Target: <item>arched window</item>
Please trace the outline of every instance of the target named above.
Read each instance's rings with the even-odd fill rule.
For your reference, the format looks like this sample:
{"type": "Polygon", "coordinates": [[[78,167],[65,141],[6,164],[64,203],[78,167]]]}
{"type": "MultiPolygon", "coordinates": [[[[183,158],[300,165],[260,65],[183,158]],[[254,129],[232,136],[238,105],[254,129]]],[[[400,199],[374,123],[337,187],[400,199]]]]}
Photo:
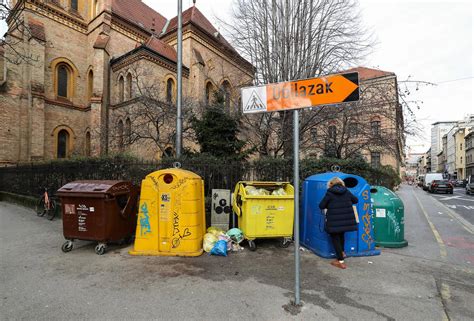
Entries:
{"type": "Polygon", "coordinates": [[[64,158],[68,157],[69,139],[69,134],[67,130],[63,129],[58,132],[57,137],[57,158],[64,158]]]}
{"type": "Polygon", "coordinates": [[[130,144],[131,142],[131,123],[130,118],[127,118],[125,124],[125,137],[127,144],[130,144]]]}
{"type": "Polygon", "coordinates": [[[121,120],[119,120],[117,128],[117,132],[118,144],[119,150],[122,151],[124,146],[123,131],[124,130],[123,121],[121,120]]]}
{"type": "Polygon", "coordinates": [[[129,73],[128,73],[126,78],[127,82],[127,98],[130,99],[131,99],[133,95],[132,94],[132,75],[129,73]]]}
{"type": "Polygon", "coordinates": [[[331,141],[335,141],[336,139],[337,131],[336,126],[332,125],[328,127],[328,134],[329,138],[331,141]]]}
{"type": "Polygon", "coordinates": [[[205,90],[205,103],[206,105],[210,105],[212,98],[213,86],[211,82],[207,82],[205,90]]]}
{"type": "Polygon", "coordinates": [[[86,132],[85,141],[85,155],[87,156],[91,156],[91,135],[89,131],[86,132]]]}
{"type": "Polygon", "coordinates": [[[123,102],[124,100],[124,80],[123,76],[120,76],[119,81],[119,102],[123,102]]]}
{"type": "Polygon", "coordinates": [[[72,73],[70,68],[65,64],[61,63],[57,65],[57,75],[56,79],[57,81],[56,92],[58,97],[69,98],[71,93],[70,89],[70,78],[72,73]]]}
{"type": "Polygon", "coordinates": [[[174,81],[172,78],[168,78],[166,85],[166,102],[170,104],[173,103],[174,98],[174,94],[175,88],[174,90],[175,84],[174,86],[174,81]]]}
{"type": "Polygon", "coordinates": [[[87,89],[88,87],[87,95],[89,102],[93,95],[93,72],[91,69],[88,74],[88,84],[87,89]]]}
{"type": "Polygon", "coordinates": [[[71,0],[70,5],[71,3],[71,9],[75,11],[78,11],[78,0],[71,0]]]}
{"type": "Polygon", "coordinates": [[[377,136],[381,135],[380,134],[381,122],[379,120],[375,120],[371,122],[371,131],[372,135],[377,136]]]}
{"type": "Polygon", "coordinates": [[[231,88],[230,84],[227,80],[223,82],[221,88],[224,100],[224,105],[226,109],[230,108],[231,98],[231,88]]]}

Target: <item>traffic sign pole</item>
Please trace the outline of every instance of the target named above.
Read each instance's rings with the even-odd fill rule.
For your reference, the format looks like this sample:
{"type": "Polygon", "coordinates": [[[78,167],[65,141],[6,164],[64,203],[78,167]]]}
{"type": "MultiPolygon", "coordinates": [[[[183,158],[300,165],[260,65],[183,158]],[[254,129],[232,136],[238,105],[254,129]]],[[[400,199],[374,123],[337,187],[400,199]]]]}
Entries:
{"type": "Polygon", "coordinates": [[[300,305],[300,254],[299,249],[300,245],[299,232],[299,111],[294,109],[293,114],[293,129],[294,151],[294,156],[293,154],[294,162],[294,226],[295,264],[295,305],[300,305]]]}

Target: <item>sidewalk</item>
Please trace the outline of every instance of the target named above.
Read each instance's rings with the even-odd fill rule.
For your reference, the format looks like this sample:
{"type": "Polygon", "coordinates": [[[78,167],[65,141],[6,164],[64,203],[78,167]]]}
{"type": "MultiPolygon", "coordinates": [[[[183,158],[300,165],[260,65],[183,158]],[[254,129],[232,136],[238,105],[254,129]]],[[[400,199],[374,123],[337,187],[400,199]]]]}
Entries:
{"type": "Polygon", "coordinates": [[[301,281],[303,308],[299,313],[284,310],[293,297],[294,279],[293,248],[281,249],[271,242],[260,243],[256,252],[245,251],[231,254],[226,258],[203,255],[197,258],[150,257],[132,257],[127,253],[129,248],[111,247],[108,253],[101,257],[93,253],[93,244],[82,242],[71,253],[63,254],[60,248],[63,242],[61,221],[49,221],[36,217],[31,210],[6,203],[0,202],[0,241],[1,319],[96,319],[225,320],[448,320],[469,320],[474,316],[474,272],[471,265],[453,263],[447,258],[441,258],[438,244],[422,212],[411,198],[414,193],[404,186],[399,193],[406,203],[406,236],[410,246],[400,249],[382,250],[382,255],[373,257],[348,258],[348,270],[340,270],[331,266],[328,260],[320,258],[308,251],[303,251],[301,281]]]}

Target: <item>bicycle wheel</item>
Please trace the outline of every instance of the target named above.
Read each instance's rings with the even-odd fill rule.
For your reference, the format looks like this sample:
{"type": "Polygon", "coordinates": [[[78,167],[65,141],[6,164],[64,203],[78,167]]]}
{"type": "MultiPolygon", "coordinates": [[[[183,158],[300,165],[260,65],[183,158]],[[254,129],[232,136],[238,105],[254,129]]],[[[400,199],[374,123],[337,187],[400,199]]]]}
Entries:
{"type": "Polygon", "coordinates": [[[42,198],[37,202],[36,207],[36,211],[37,215],[41,217],[45,215],[46,211],[45,199],[43,195],[42,198]]]}
{"type": "Polygon", "coordinates": [[[51,199],[50,200],[50,207],[47,211],[47,216],[48,220],[53,220],[56,214],[56,204],[55,200],[51,199]]]}

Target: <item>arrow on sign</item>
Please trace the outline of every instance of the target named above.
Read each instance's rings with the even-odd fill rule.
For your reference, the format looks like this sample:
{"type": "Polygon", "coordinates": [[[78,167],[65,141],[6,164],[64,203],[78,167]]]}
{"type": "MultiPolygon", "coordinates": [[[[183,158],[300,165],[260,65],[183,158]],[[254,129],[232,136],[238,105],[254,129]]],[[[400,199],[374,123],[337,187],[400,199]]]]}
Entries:
{"type": "Polygon", "coordinates": [[[242,89],[243,113],[269,112],[284,110],[304,108],[322,105],[343,103],[359,100],[359,82],[358,73],[349,73],[347,74],[339,74],[316,78],[300,80],[282,83],[271,84],[263,86],[246,88],[242,89]]]}

